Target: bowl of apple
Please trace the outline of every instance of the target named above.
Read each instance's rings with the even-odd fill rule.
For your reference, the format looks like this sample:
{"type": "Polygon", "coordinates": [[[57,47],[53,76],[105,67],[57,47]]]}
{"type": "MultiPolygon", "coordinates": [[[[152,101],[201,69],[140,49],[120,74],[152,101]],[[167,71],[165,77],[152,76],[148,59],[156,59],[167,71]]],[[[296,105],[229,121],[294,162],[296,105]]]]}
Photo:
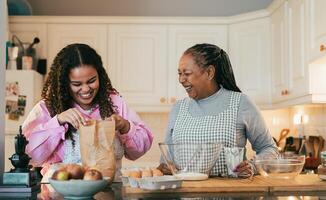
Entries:
{"type": "Polygon", "coordinates": [[[50,184],[56,191],[64,196],[64,198],[73,199],[91,199],[97,193],[104,189],[108,184],[108,180],[104,179],[100,171],[96,170],[98,169],[86,168],[77,164],[69,164],[63,166],[55,171],[49,181],[50,184]]]}

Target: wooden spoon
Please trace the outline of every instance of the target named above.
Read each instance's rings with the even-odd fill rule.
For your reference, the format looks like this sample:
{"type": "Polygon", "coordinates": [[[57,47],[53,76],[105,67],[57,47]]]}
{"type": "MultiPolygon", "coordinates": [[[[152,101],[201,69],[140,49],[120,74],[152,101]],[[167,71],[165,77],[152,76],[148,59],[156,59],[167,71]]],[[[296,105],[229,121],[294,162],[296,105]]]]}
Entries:
{"type": "Polygon", "coordinates": [[[315,136],[313,138],[313,146],[314,152],[313,156],[316,158],[318,158],[319,152],[319,145],[320,147],[319,138],[315,136]]]}

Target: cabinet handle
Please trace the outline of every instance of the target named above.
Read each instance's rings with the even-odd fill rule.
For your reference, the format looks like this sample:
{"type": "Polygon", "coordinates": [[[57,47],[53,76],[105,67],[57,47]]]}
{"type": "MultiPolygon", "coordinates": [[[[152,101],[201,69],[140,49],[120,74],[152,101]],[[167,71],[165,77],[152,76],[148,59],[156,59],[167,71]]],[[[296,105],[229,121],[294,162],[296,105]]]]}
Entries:
{"type": "Polygon", "coordinates": [[[320,47],[320,52],[325,51],[326,50],[325,45],[321,44],[320,47]]]}
{"type": "Polygon", "coordinates": [[[288,89],[287,91],[286,89],[284,92],[284,95],[288,95],[289,93],[288,89]]]}
{"type": "Polygon", "coordinates": [[[166,98],[162,97],[161,96],[160,101],[161,103],[165,103],[166,102],[166,98]]]}
{"type": "Polygon", "coordinates": [[[170,101],[172,104],[176,103],[176,98],[174,97],[173,96],[170,100],[170,101]]]}

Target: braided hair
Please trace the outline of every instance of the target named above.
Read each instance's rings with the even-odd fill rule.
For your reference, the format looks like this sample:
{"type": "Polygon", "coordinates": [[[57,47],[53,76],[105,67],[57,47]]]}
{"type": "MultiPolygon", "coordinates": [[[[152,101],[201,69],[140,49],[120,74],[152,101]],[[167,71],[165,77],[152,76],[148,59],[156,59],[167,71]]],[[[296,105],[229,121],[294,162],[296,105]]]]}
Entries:
{"type": "MultiPolygon", "coordinates": [[[[93,101],[93,105],[98,104],[100,115],[102,119],[109,117],[116,112],[116,108],[113,104],[109,94],[118,92],[113,87],[109,78],[103,66],[101,58],[93,48],[85,44],[77,44],[71,44],[62,49],[55,58],[43,88],[41,96],[45,102],[51,116],[52,117],[65,111],[73,107],[74,101],[70,94],[70,83],[69,74],[72,69],[80,67],[83,65],[87,65],[93,67],[97,71],[99,78],[99,89],[93,101]]],[[[76,130],[70,123],[65,137],[73,140],[72,135],[76,130]]]]}
{"type": "Polygon", "coordinates": [[[198,66],[204,68],[208,68],[211,64],[215,69],[215,73],[214,78],[218,85],[222,85],[226,89],[238,92],[242,92],[241,91],[236,84],[231,64],[227,53],[217,46],[212,44],[202,43],[204,44],[197,44],[191,47],[184,52],[184,56],[188,54],[192,56],[195,62],[198,66]]]}

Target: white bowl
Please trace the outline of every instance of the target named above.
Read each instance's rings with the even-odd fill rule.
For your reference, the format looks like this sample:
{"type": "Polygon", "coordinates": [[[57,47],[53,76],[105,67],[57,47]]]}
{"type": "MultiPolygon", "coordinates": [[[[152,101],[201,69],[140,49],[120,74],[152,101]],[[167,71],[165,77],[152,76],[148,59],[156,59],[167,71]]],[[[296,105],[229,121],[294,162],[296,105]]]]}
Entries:
{"type": "Polygon", "coordinates": [[[97,193],[102,190],[108,185],[108,181],[106,180],[79,180],[73,179],[65,181],[56,180],[52,179],[49,179],[49,182],[54,189],[59,193],[63,195],[65,198],[74,199],[92,199],[93,196],[97,193]]]}

